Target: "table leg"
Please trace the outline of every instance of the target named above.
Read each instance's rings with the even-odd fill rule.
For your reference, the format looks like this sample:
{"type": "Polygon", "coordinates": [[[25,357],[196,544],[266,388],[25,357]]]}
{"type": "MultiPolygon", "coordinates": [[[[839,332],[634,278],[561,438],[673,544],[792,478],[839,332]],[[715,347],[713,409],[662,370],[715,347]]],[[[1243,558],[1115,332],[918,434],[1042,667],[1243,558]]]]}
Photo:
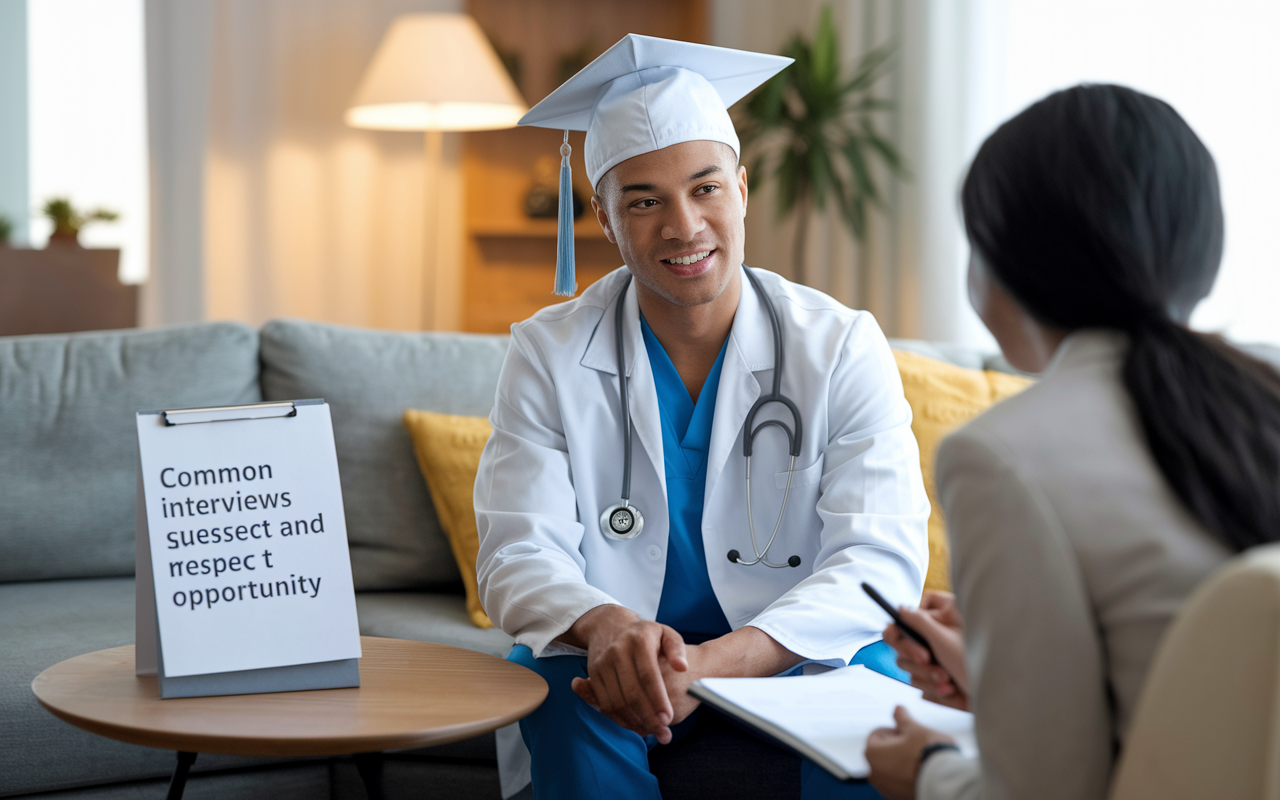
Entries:
{"type": "Polygon", "coordinates": [[[177,763],[171,779],[167,796],[167,800],[182,800],[189,771],[196,759],[198,754],[194,752],[178,751],[177,756],[177,763]]]}
{"type": "Polygon", "coordinates": [[[385,800],[385,796],[383,784],[383,768],[384,764],[383,753],[379,752],[357,754],[353,757],[359,774],[365,786],[368,800],[385,800]]]}

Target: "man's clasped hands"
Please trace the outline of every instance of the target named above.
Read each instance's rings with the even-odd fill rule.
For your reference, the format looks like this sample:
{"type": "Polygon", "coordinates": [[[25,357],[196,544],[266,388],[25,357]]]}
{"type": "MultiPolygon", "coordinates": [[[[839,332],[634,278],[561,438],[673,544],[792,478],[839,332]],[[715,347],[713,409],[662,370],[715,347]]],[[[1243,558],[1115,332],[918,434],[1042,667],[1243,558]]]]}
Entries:
{"type": "Polygon", "coordinates": [[[689,685],[703,677],[750,677],[774,675],[799,663],[804,659],[783,647],[763,631],[750,625],[698,645],[685,644],[678,632],[668,626],[643,619],[633,612],[618,605],[601,605],[582,615],[559,641],[587,650],[588,678],[576,678],[571,688],[583,699],[617,723],[641,735],[653,735],[662,744],[671,742],[671,727],[687,718],[701,702],[688,693],[689,685]]]}

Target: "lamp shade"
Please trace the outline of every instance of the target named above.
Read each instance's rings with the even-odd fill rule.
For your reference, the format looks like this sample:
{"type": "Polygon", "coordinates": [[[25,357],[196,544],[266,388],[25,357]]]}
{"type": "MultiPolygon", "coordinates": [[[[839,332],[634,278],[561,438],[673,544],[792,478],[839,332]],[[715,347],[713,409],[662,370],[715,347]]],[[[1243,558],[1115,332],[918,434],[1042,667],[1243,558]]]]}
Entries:
{"type": "Polygon", "coordinates": [[[473,18],[464,14],[439,13],[399,16],[387,32],[365,74],[345,116],[346,123],[355,127],[387,130],[425,130],[458,131],[512,128],[527,109],[523,100],[492,47],[473,18]]]}

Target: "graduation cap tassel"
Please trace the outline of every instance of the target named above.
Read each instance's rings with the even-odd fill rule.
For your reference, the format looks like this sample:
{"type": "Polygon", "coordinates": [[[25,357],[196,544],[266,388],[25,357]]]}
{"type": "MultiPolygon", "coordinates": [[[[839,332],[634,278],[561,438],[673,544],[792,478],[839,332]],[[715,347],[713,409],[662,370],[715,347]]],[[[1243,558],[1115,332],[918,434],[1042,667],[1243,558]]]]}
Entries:
{"type": "Polygon", "coordinates": [[[576,292],[574,238],[573,200],[570,158],[572,149],[568,142],[569,131],[566,130],[560,152],[562,156],[559,185],[557,256],[554,294],[571,298],[576,292]]]}

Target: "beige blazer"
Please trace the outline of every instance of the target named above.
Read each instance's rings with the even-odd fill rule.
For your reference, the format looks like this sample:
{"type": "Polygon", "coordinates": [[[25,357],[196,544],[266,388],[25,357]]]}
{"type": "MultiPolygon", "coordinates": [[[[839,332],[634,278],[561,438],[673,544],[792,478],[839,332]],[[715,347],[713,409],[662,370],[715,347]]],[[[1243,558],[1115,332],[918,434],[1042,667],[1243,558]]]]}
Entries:
{"type": "Polygon", "coordinates": [[[966,799],[1103,800],[1145,676],[1163,632],[1194,587],[1231,554],[1195,521],[1171,492],[1150,455],[1119,371],[1126,340],[1121,334],[1082,330],[1065,339],[1037,385],[998,405],[947,438],[938,450],[937,482],[951,537],[953,583],[965,622],[965,641],[980,760],[943,752],[928,759],[916,784],[920,800],[966,799]]]}

